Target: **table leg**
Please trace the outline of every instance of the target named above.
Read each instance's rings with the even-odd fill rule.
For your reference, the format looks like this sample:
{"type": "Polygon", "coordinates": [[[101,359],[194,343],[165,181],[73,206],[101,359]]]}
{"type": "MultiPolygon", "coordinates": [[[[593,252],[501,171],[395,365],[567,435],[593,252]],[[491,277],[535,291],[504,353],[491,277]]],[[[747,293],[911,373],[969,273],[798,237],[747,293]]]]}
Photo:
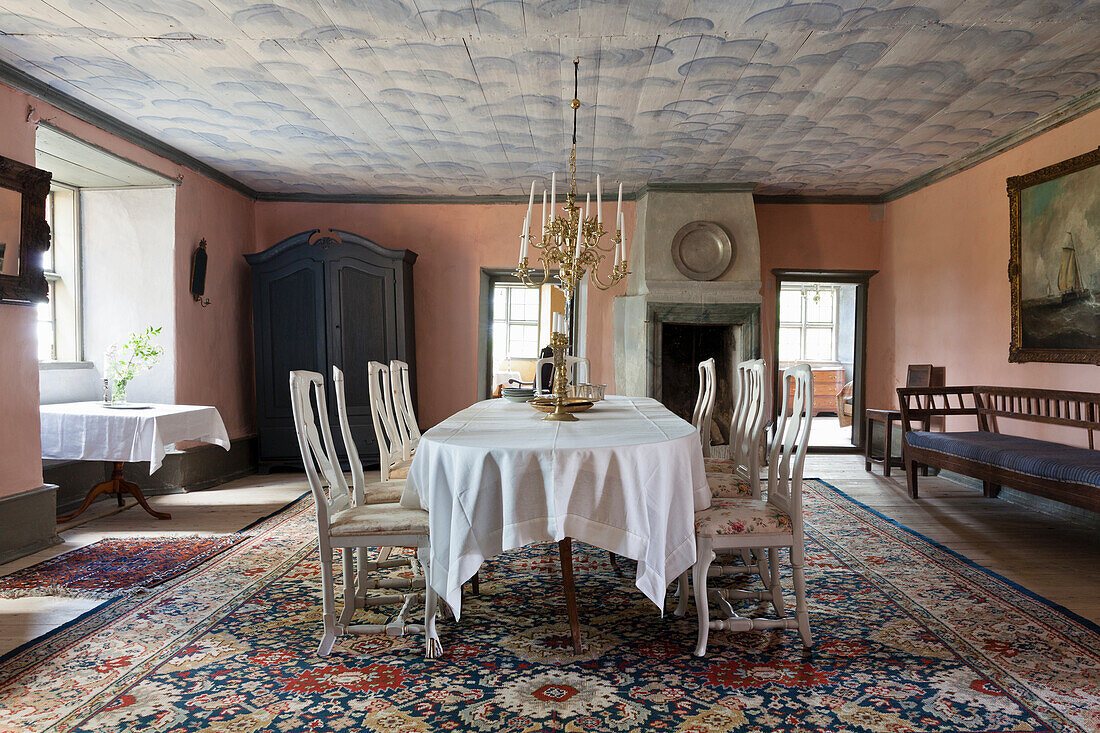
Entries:
{"type": "Polygon", "coordinates": [[[127,493],[133,496],[137,501],[149,514],[159,519],[171,519],[171,514],[155,511],[147,502],[139,486],[123,479],[123,473],[124,462],[115,462],[111,478],[104,482],[99,484],[92,488],[79,508],[75,511],[57,518],[57,522],[60,523],[72,520],[86,511],[94,500],[104,494],[115,494],[119,505],[124,506],[123,494],[127,493]]]}
{"type": "Polygon", "coordinates": [[[892,420],[887,419],[885,422],[884,451],[884,476],[889,477],[891,472],[892,456],[892,444],[893,424],[892,420]]]}
{"type": "Polygon", "coordinates": [[[865,470],[869,472],[871,471],[872,461],[872,445],[874,421],[868,416],[866,419],[866,426],[864,439],[865,441],[865,470]]]}
{"type": "Polygon", "coordinates": [[[563,586],[565,597],[574,653],[578,655],[581,651],[581,642],[579,616],[576,601],[572,557],[571,538],[567,537],[559,542],[559,554],[562,571],[563,586]]]}

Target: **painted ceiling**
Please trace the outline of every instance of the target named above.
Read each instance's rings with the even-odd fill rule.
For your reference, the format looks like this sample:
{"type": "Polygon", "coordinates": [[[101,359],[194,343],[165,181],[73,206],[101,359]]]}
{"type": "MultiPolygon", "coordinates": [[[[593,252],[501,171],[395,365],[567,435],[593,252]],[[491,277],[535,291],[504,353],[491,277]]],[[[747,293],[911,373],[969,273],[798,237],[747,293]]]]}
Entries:
{"type": "Polygon", "coordinates": [[[584,187],[596,171],[631,190],[649,182],[757,183],[760,193],[878,194],[946,164],[1100,87],[1100,0],[819,0],[278,0],[0,0],[0,60],[207,163],[257,191],[306,194],[471,195],[525,193],[532,178],[565,173],[571,127],[572,59],[581,58],[578,169],[584,187]]]}

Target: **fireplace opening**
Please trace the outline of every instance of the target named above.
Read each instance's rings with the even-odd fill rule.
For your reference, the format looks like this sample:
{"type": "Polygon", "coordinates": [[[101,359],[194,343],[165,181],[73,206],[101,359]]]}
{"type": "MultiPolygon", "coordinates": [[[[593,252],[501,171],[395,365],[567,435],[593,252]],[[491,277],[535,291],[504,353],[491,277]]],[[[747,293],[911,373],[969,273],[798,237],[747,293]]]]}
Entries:
{"type": "Polygon", "coordinates": [[[717,385],[717,394],[710,432],[712,445],[728,445],[733,401],[733,378],[737,359],[736,342],[740,324],[703,324],[662,322],[661,327],[660,393],[662,403],[678,416],[690,421],[698,392],[698,364],[709,358],[715,358],[717,385]]]}

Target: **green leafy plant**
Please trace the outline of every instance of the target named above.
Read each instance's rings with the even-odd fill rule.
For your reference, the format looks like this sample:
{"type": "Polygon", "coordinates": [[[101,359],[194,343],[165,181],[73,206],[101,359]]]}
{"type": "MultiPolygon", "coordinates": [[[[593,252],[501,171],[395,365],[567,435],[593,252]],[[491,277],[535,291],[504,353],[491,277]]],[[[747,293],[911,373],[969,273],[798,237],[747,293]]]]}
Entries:
{"type": "Polygon", "coordinates": [[[128,384],[135,376],[149,370],[159,362],[164,352],[163,346],[153,343],[153,338],[161,333],[162,327],[150,327],[144,331],[131,334],[127,342],[120,347],[117,343],[108,347],[106,354],[106,374],[111,381],[113,402],[125,402],[126,390],[128,384]]]}

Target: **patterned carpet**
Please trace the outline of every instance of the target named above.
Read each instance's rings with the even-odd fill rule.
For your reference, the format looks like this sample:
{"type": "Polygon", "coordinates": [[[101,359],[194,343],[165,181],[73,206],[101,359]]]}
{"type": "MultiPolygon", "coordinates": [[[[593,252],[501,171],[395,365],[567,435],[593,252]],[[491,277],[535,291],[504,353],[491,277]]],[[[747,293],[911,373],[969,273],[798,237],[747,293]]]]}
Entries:
{"type": "Polygon", "coordinates": [[[881,517],[818,480],[807,486],[808,579],[815,644],[813,655],[805,658],[795,632],[712,633],[707,658],[694,659],[695,620],[662,616],[633,587],[628,562],[617,576],[603,551],[581,547],[575,557],[586,650],[578,657],[570,655],[554,546],[533,547],[501,556],[483,570],[481,596],[468,599],[461,624],[441,623],[444,659],[424,661],[420,638],[344,637],[328,659],[314,656],[320,631],[319,572],[311,505],[304,501],[253,529],[251,538],[151,593],[112,600],[69,625],[6,656],[0,663],[0,730],[7,731],[429,731],[736,731],[1094,731],[1100,728],[1100,630],[881,517]]]}
{"type": "Polygon", "coordinates": [[[218,536],[166,537],[105,539],[76,549],[0,578],[0,598],[55,595],[79,597],[104,598],[144,591],[187,572],[244,539],[241,534],[218,536]]]}

